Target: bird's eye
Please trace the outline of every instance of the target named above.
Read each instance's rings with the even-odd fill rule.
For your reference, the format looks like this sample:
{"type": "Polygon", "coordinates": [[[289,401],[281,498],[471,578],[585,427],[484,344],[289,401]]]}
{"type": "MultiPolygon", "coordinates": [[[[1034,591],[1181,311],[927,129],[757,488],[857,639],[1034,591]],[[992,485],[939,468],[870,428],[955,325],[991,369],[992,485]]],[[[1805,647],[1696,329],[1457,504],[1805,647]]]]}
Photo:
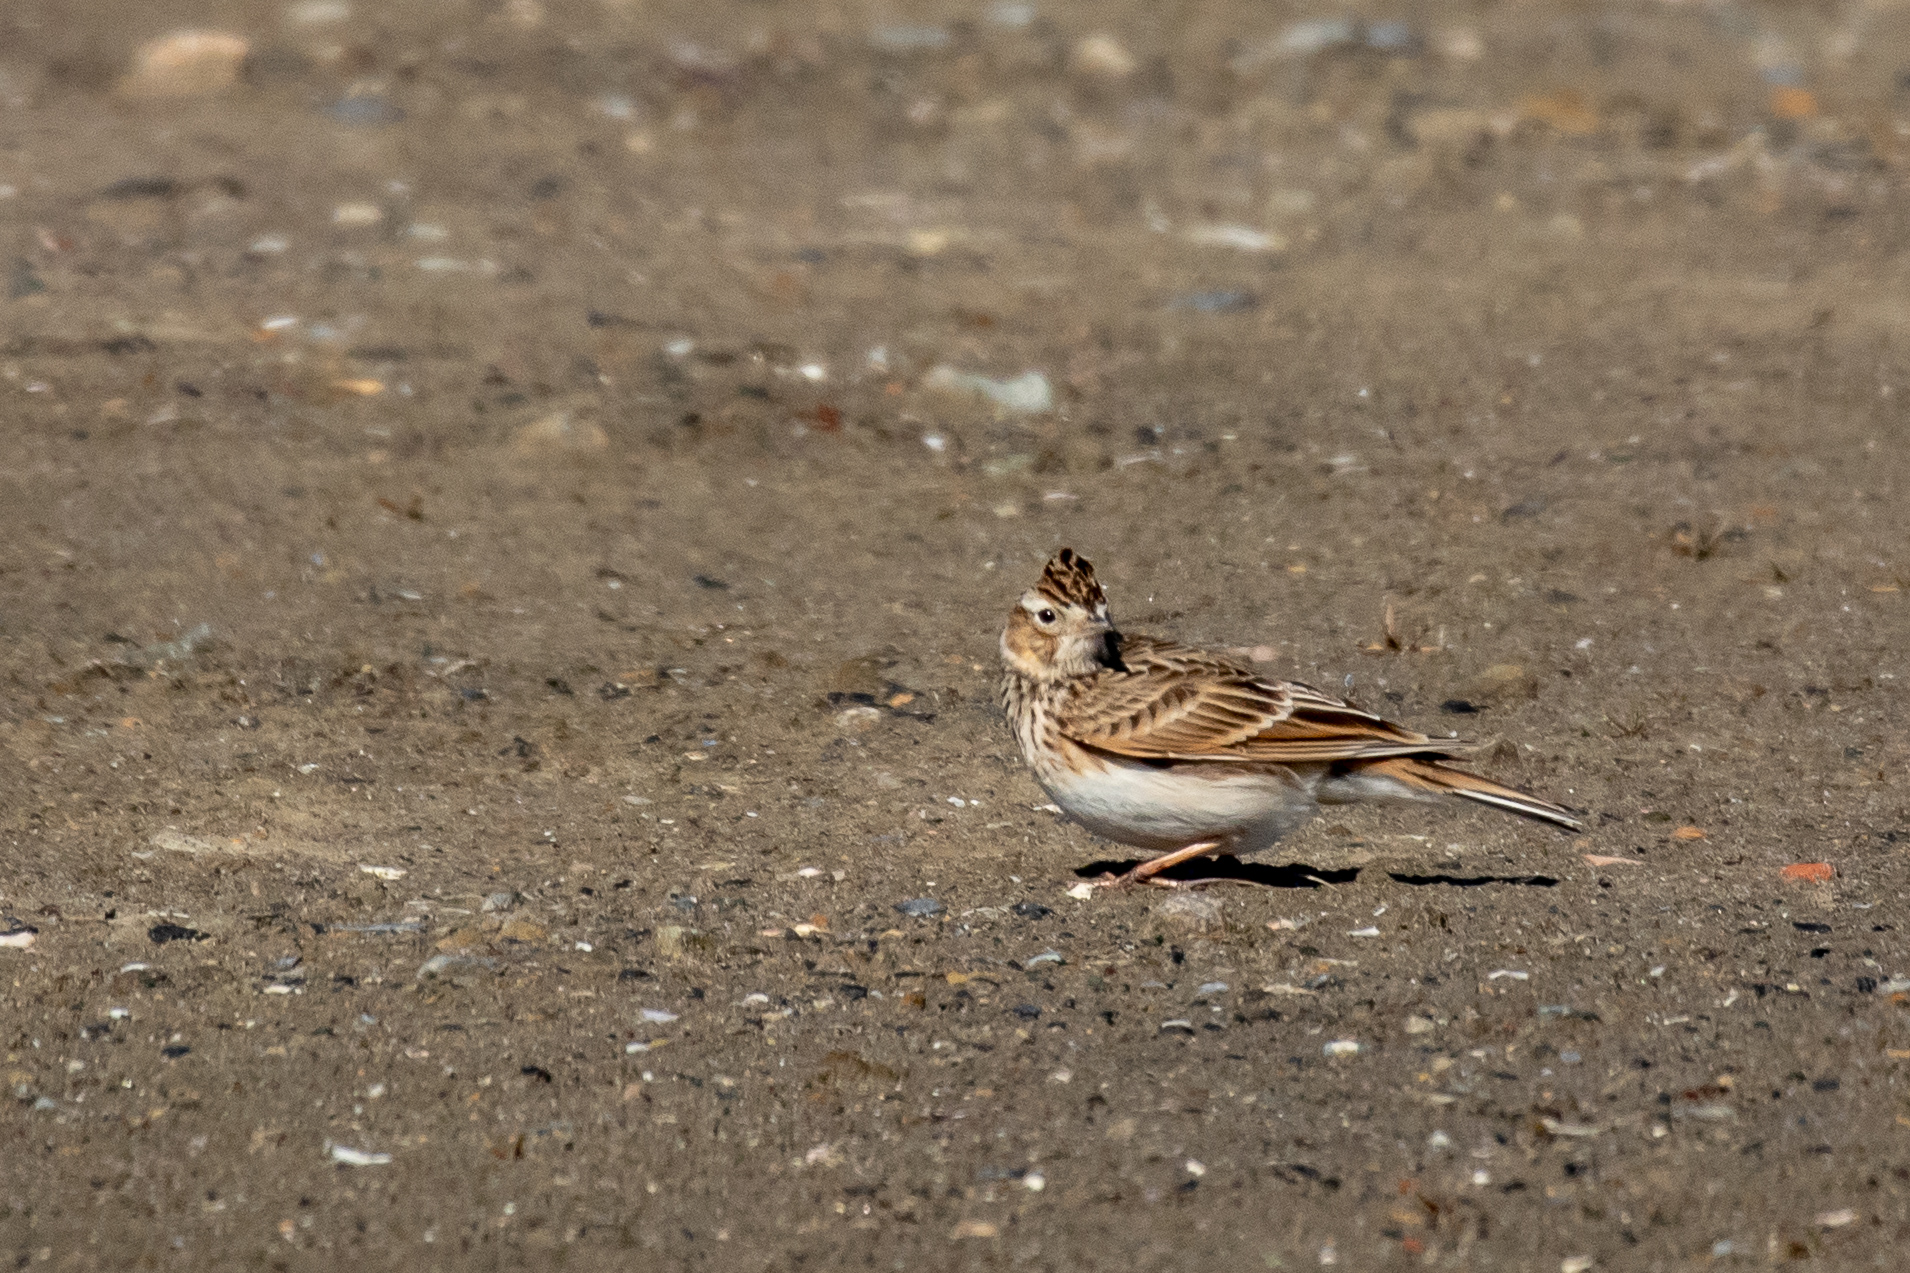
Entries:
{"type": "Polygon", "coordinates": [[[1056,622],[1057,616],[1054,610],[1050,608],[1043,608],[1038,612],[1037,617],[1038,621],[1043,624],[1052,624],[1056,622]]]}

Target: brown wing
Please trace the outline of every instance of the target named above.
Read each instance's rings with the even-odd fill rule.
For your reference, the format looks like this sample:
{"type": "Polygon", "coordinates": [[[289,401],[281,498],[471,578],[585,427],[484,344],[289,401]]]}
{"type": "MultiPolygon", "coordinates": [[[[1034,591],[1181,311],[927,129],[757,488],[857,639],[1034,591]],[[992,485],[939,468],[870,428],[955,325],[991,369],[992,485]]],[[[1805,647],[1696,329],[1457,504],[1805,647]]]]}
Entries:
{"type": "Polygon", "coordinates": [[[1392,756],[1450,754],[1452,747],[1360,710],[1306,685],[1261,678],[1223,655],[1146,637],[1127,637],[1120,648],[1126,671],[1112,670],[1076,682],[1057,716],[1058,727],[1071,739],[1093,749],[1134,758],[1295,763],[1392,756]]]}

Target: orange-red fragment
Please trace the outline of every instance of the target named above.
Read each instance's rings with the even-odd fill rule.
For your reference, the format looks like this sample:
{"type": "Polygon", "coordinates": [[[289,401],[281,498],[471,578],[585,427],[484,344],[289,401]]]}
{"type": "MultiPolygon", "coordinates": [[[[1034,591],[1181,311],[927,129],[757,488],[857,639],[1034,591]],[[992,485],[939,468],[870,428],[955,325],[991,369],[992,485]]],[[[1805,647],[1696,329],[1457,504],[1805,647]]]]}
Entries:
{"type": "Polygon", "coordinates": [[[1771,113],[1779,119],[1799,120],[1813,117],[1818,114],[1819,107],[1815,95],[1808,90],[1796,87],[1782,86],[1773,90],[1770,99],[1771,113]]]}
{"type": "Polygon", "coordinates": [[[1802,862],[1786,865],[1781,872],[1781,877],[1788,881],[1817,883],[1829,881],[1834,875],[1834,867],[1828,862],[1802,862]]]}

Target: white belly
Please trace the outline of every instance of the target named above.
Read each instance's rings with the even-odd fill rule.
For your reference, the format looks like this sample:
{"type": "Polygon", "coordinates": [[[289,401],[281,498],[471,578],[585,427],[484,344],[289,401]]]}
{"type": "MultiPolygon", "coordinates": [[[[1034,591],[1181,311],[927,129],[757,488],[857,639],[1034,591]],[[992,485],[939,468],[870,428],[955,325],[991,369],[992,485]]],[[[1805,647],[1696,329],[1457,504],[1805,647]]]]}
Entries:
{"type": "Polygon", "coordinates": [[[1298,775],[1279,771],[1253,773],[1189,765],[1161,767],[1090,761],[1081,771],[1057,767],[1039,775],[1058,807],[1095,833],[1124,844],[1167,851],[1202,840],[1218,840],[1231,851],[1248,852],[1265,848],[1309,820],[1317,810],[1310,783],[1298,775]]]}

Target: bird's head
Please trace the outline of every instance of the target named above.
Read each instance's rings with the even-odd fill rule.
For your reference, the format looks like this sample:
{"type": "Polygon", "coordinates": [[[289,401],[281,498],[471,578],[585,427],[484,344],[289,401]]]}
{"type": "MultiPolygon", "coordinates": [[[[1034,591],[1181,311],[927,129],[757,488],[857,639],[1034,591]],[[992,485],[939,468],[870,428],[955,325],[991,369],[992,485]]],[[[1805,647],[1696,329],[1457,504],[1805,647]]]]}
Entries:
{"type": "Polygon", "coordinates": [[[1037,584],[1023,595],[1011,611],[999,643],[1004,664],[1020,674],[1038,680],[1059,680],[1123,667],[1119,654],[1120,636],[1109,619],[1106,595],[1097,581],[1090,562],[1064,547],[1047,563],[1037,584]]]}

